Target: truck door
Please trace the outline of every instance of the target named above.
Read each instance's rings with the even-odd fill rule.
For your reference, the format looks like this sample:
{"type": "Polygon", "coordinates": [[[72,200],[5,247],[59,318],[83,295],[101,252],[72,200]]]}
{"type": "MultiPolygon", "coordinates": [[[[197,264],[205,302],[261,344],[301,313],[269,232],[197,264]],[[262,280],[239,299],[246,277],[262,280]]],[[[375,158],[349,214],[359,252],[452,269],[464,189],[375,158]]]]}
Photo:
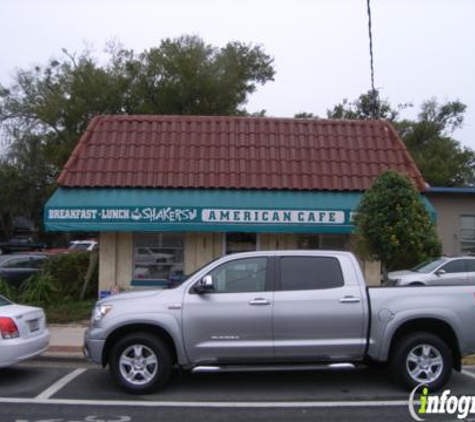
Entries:
{"type": "Polygon", "coordinates": [[[364,290],[358,283],[352,284],[345,282],[339,258],[328,256],[306,256],[283,256],[276,259],[276,276],[277,284],[274,296],[274,316],[273,320],[275,356],[277,360],[324,361],[341,361],[357,359],[362,356],[365,344],[365,311],[363,307],[364,290]]]}
{"type": "Polygon", "coordinates": [[[185,344],[189,359],[194,363],[217,363],[255,361],[270,361],[273,357],[272,330],[272,314],[273,302],[272,257],[253,257],[237,259],[226,262],[215,268],[208,275],[212,276],[213,290],[208,292],[199,294],[191,287],[185,294],[183,310],[183,328],[185,344]]]}

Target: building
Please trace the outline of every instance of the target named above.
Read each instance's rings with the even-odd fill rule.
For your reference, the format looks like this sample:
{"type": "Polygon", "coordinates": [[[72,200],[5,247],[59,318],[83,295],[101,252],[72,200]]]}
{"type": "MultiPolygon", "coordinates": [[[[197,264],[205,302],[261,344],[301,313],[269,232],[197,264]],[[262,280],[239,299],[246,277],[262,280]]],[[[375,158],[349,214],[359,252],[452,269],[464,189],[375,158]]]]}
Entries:
{"type": "MultiPolygon", "coordinates": [[[[59,187],[45,207],[45,224],[48,231],[100,231],[100,289],[110,289],[117,282],[122,288],[163,285],[177,280],[213,259],[229,253],[259,249],[276,249],[315,248],[352,250],[354,243],[351,217],[363,193],[383,170],[392,169],[407,175],[421,193],[425,190],[426,184],[403,143],[389,123],[382,121],[361,121],[232,117],[165,116],[101,116],[93,119],[78,143],[58,180],[59,187]]],[[[371,284],[379,284],[380,268],[378,263],[363,262],[366,275],[371,284]]],[[[422,197],[429,209],[431,205],[422,197]]]]}
{"type": "Polygon", "coordinates": [[[461,187],[457,188],[449,187],[432,187],[427,190],[427,196],[437,212],[437,228],[438,234],[442,242],[444,255],[451,255],[468,254],[475,255],[475,187],[461,187]]]}

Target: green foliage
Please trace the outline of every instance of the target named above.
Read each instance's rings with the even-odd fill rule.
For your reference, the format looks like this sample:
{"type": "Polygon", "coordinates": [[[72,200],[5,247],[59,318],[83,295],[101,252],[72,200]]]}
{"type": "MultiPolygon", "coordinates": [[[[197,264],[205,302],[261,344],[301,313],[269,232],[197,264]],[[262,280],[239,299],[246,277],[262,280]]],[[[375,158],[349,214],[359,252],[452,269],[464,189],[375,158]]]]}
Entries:
{"type": "Polygon", "coordinates": [[[409,268],[423,261],[441,255],[441,245],[436,233],[435,227],[419,196],[418,192],[407,178],[393,171],[385,171],[365,193],[359,205],[355,219],[357,239],[357,250],[360,255],[368,259],[382,261],[387,270],[409,268]]]}
{"type": "Polygon", "coordinates": [[[59,290],[56,286],[53,278],[51,274],[47,272],[40,272],[30,277],[22,283],[20,296],[19,300],[21,303],[25,303],[39,305],[44,305],[51,302],[52,300],[57,299],[59,290]]]}
{"type": "Polygon", "coordinates": [[[475,184],[475,151],[462,146],[449,135],[463,124],[463,114],[467,107],[458,101],[448,102],[439,105],[434,98],[423,103],[417,121],[400,121],[396,126],[418,166],[426,181],[433,186],[461,186],[475,184]]]}
{"type": "Polygon", "coordinates": [[[379,91],[369,91],[359,96],[357,100],[351,101],[345,99],[340,103],[336,105],[331,109],[327,109],[327,117],[337,119],[364,119],[362,120],[379,118],[394,122],[399,117],[400,111],[411,106],[411,104],[400,104],[395,108],[393,108],[387,99],[382,99],[380,96],[379,91]]]}
{"type": "Polygon", "coordinates": [[[196,36],[183,36],[175,39],[164,39],[158,47],[146,50],[138,54],[119,45],[110,45],[108,49],[109,59],[105,65],[99,65],[87,50],[77,56],[64,50],[62,57],[50,60],[46,65],[17,71],[13,85],[7,88],[0,86],[0,120],[9,123],[20,135],[31,131],[40,135],[51,164],[58,170],[63,166],[73,147],[93,116],[100,114],[158,114],[233,115],[241,113],[249,95],[256,90],[256,86],[272,80],[275,72],[272,66],[273,59],[260,47],[233,41],[221,48],[213,47],[196,36]]]}
{"type": "MultiPolygon", "coordinates": [[[[41,274],[48,277],[56,287],[58,295],[60,300],[77,299],[79,298],[84,279],[89,265],[90,253],[86,252],[75,252],[55,256],[46,262],[42,270],[41,274]]],[[[98,272],[96,267],[95,274],[87,292],[86,297],[97,297],[98,279],[98,272]]]]}
{"type": "MultiPolygon", "coordinates": [[[[18,292],[7,284],[0,281],[0,293],[11,299],[21,303],[53,308],[66,301],[70,302],[78,301],[79,299],[85,276],[89,266],[90,253],[86,252],[77,252],[54,256],[47,260],[40,271],[23,282],[18,292]]],[[[97,298],[98,290],[98,270],[96,266],[91,282],[86,293],[86,297],[88,300],[97,298]]]]}
{"type": "Polygon", "coordinates": [[[47,305],[44,309],[48,323],[66,323],[84,321],[90,318],[96,300],[75,301],[71,300],[67,300],[47,305]]]}
{"type": "Polygon", "coordinates": [[[374,108],[378,109],[376,116],[391,121],[405,143],[426,181],[433,186],[463,186],[475,184],[475,151],[461,146],[459,142],[451,137],[453,131],[461,127],[463,123],[466,106],[459,101],[448,101],[439,105],[436,99],[431,99],[424,102],[416,120],[400,119],[400,111],[412,105],[403,104],[393,108],[388,101],[380,98],[378,93],[375,105],[371,101],[371,91],[360,96],[356,101],[350,102],[346,99],[326,112],[329,118],[362,119],[368,119],[375,118],[374,108]]]}
{"type": "Polygon", "coordinates": [[[17,300],[18,294],[18,293],[14,287],[13,287],[2,279],[0,277],[0,294],[10,300],[15,302],[17,300]]]}
{"type": "Polygon", "coordinates": [[[313,118],[314,119],[318,119],[318,116],[314,115],[313,113],[303,112],[299,112],[294,115],[294,118],[300,118],[309,119],[313,118]]]}

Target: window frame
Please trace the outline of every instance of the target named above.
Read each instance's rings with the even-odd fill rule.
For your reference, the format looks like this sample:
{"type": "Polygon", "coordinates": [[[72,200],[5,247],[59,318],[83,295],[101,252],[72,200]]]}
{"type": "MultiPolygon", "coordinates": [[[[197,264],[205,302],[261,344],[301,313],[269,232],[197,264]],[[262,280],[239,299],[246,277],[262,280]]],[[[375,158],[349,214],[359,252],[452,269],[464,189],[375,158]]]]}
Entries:
{"type": "Polygon", "coordinates": [[[275,263],[275,292],[294,292],[317,291],[327,291],[336,289],[340,289],[345,287],[345,281],[343,269],[340,259],[337,258],[339,257],[320,255],[283,255],[277,257],[278,262],[275,263]],[[336,260],[341,274],[341,278],[343,282],[342,285],[325,288],[302,289],[292,290],[287,289],[283,289],[282,282],[282,259],[285,258],[323,258],[336,260]]]}
{"type": "Polygon", "coordinates": [[[206,295],[211,294],[215,295],[232,294],[256,294],[268,292],[273,292],[276,286],[275,283],[275,262],[276,258],[272,256],[258,256],[256,257],[245,257],[229,260],[220,264],[215,266],[207,272],[200,278],[191,284],[190,288],[188,290],[188,294],[206,295]],[[229,264],[233,262],[244,260],[253,259],[257,258],[267,259],[267,263],[265,279],[265,284],[264,289],[260,291],[238,292],[219,292],[211,291],[203,293],[199,293],[194,290],[195,285],[197,285],[201,280],[203,278],[220,267],[220,266],[229,264]]]}
{"type": "MultiPolygon", "coordinates": [[[[169,282],[169,271],[167,278],[149,278],[145,277],[141,278],[136,276],[136,266],[141,266],[137,261],[137,257],[136,250],[143,248],[147,250],[151,250],[151,248],[166,249],[179,249],[174,247],[163,246],[163,237],[169,235],[178,235],[182,237],[183,243],[181,252],[182,258],[182,262],[174,262],[173,265],[181,265],[183,268],[183,275],[184,277],[185,259],[185,250],[186,232],[137,232],[139,233],[134,233],[132,241],[132,281],[137,281],[141,283],[153,285],[158,282],[160,283],[169,282]],[[140,235],[154,235],[158,240],[158,244],[150,245],[137,245],[136,242],[140,235]]],[[[165,263],[157,263],[157,266],[169,265],[165,263]]],[[[149,267],[146,265],[141,265],[144,267],[149,267]]]]}

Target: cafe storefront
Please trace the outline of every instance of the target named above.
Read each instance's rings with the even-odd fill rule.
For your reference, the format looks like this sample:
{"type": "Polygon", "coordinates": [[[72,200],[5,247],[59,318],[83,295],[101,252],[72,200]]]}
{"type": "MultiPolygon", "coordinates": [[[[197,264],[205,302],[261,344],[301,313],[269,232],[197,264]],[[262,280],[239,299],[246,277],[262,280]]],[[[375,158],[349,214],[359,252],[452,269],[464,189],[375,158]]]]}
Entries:
{"type": "MultiPolygon", "coordinates": [[[[100,290],[108,290],[118,287],[125,289],[164,286],[178,282],[204,264],[225,254],[257,250],[284,249],[317,249],[354,250],[352,216],[365,189],[379,172],[388,167],[403,171],[422,187],[423,180],[410,157],[384,122],[360,123],[340,121],[335,125],[328,125],[328,121],[294,119],[139,116],[105,116],[94,120],[79,143],[58,180],[59,187],[45,206],[44,215],[47,231],[100,232],[100,290]],[[375,137],[380,141],[376,152],[365,149],[375,137]],[[393,148],[385,147],[381,134],[388,138],[393,148]],[[359,137],[366,137],[366,144],[359,142],[359,137]]],[[[380,268],[378,263],[362,262],[366,276],[371,284],[379,284],[380,268]]],[[[431,205],[421,196],[430,211],[431,205]]]]}

